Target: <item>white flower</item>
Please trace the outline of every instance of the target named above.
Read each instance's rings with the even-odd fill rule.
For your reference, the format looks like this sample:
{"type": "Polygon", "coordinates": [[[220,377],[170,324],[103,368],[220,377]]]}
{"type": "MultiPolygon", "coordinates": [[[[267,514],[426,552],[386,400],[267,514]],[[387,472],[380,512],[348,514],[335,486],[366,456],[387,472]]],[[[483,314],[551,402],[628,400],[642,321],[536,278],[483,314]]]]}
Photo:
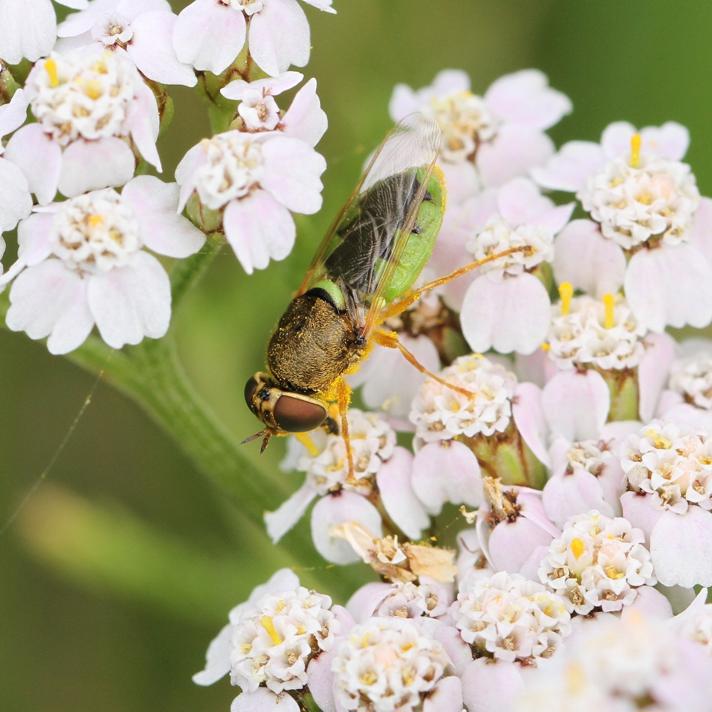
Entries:
{"type": "Polygon", "coordinates": [[[97,46],[88,46],[63,54],[56,54],[36,64],[28,77],[26,91],[37,123],[25,126],[13,135],[7,146],[7,156],[23,169],[31,188],[42,205],[53,200],[58,188],[64,196],[73,197],[89,190],[124,185],[132,176],[137,162],[131,147],[131,141],[146,160],[160,170],[160,161],[155,144],[159,128],[159,119],[155,98],[126,55],[108,52],[97,46]]]}
{"type": "Polygon", "coordinates": [[[400,581],[389,583],[373,582],[366,584],[356,591],[347,604],[347,609],[358,623],[366,622],[373,616],[385,617],[396,616],[403,618],[437,617],[443,615],[452,602],[452,591],[449,585],[428,580],[417,583],[400,581]]]}
{"type": "Polygon", "coordinates": [[[508,428],[511,418],[511,403],[516,385],[516,377],[500,365],[478,355],[461,356],[440,372],[439,376],[456,386],[472,391],[474,397],[461,394],[431,379],[425,381],[413,402],[410,417],[416,428],[416,435],[425,442],[452,439],[460,434],[469,437],[481,434],[487,437],[503,432],[508,428]]]}
{"type": "Polygon", "coordinates": [[[368,709],[374,712],[416,712],[421,710],[425,699],[449,673],[451,664],[442,644],[423,635],[412,622],[395,617],[375,618],[364,624],[354,627],[337,649],[332,663],[334,696],[339,709],[348,710],[359,710],[368,709]]]}
{"type": "Polygon", "coordinates": [[[194,87],[197,81],[191,67],[177,59],[172,42],[173,29],[177,18],[167,0],[144,0],[140,3],[130,0],[93,0],[83,9],[70,15],[59,25],[58,34],[60,38],[72,38],[71,46],[75,47],[97,42],[108,49],[126,52],[138,69],[151,80],[165,84],[176,84],[194,87]]]}
{"type": "Polygon", "coordinates": [[[485,554],[476,529],[474,528],[461,531],[457,536],[458,552],[457,562],[458,574],[458,590],[463,591],[471,589],[477,580],[489,578],[494,572],[485,554]]]}
{"type": "Polygon", "coordinates": [[[648,331],[639,324],[622,296],[608,294],[602,302],[587,295],[571,298],[552,307],[552,320],[547,342],[548,346],[547,353],[559,368],[566,369],[592,366],[605,371],[631,369],[639,365],[645,353],[644,337],[648,331]]]}
{"type": "Polygon", "coordinates": [[[73,350],[82,344],[96,324],[104,341],[114,348],[138,343],[146,336],[158,338],[165,334],[170,321],[171,297],[168,276],[158,260],[143,249],[148,248],[160,254],[182,258],[194,253],[203,245],[204,235],[177,213],[178,191],[176,184],[165,184],[152,176],[134,178],[120,194],[112,189],[96,191],[43,208],[21,223],[18,230],[19,246],[18,264],[23,270],[11,286],[7,325],[13,331],[25,331],[33,340],[49,337],[47,345],[50,353],[63,354],[73,350]]]}
{"type": "Polygon", "coordinates": [[[669,388],[683,397],[684,401],[706,411],[712,410],[712,351],[699,351],[675,360],[672,364],[668,384],[669,388]]]}
{"type": "MultiPolygon", "coordinates": [[[[305,66],[309,60],[310,48],[310,31],[306,15],[296,0],[195,0],[180,13],[174,29],[173,44],[179,60],[201,70],[208,70],[215,74],[220,74],[235,60],[242,50],[247,36],[250,56],[265,73],[275,76],[284,71],[291,65],[305,66]]],[[[321,10],[333,13],[332,0],[303,0],[309,4],[321,10]]]]}
{"type": "Polygon", "coordinates": [[[297,232],[290,212],[312,214],[320,210],[322,184],[320,177],[326,167],[325,159],[304,141],[272,133],[262,134],[248,134],[235,131],[229,131],[204,140],[190,150],[176,169],[176,177],[181,189],[181,211],[194,191],[204,207],[216,210],[224,209],[223,224],[226,236],[246,272],[266,268],[270,259],[282,260],[291,252],[297,232]]]}
{"type": "Polygon", "coordinates": [[[567,97],[549,87],[546,75],[536,70],[524,70],[502,77],[493,83],[481,98],[470,91],[470,79],[464,71],[446,70],[440,72],[430,86],[415,91],[402,83],[395,87],[390,104],[391,117],[398,122],[415,111],[437,121],[445,135],[442,164],[448,178],[449,193],[457,200],[475,192],[480,184],[487,186],[499,185],[517,176],[526,175],[533,166],[544,163],[554,151],[553,144],[544,131],[552,126],[572,109],[567,97]]]}
{"type": "Polygon", "coordinates": [[[703,646],[708,654],[712,658],[712,604],[706,603],[708,593],[707,589],[702,589],[687,609],[674,618],[673,622],[680,636],[693,641],[703,646]]]}
{"type": "Polygon", "coordinates": [[[553,655],[561,645],[562,641],[570,632],[570,616],[562,597],[555,593],[547,591],[545,587],[518,574],[500,572],[491,576],[471,581],[470,587],[460,592],[450,611],[462,639],[474,648],[479,655],[486,655],[502,661],[534,664],[553,655]]]}
{"type": "Polygon", "coordinates": [[[621,517],[613,518],[607,517],[594,510],[571,518],[564,526],[561,536],[551,542],[548,552],[541,562],[538,571],[540,581],[564,597],[568,609],[584,616],[596,609],[607,612],[618,611],[635,601],[638,587],[656,583],[650,554],[644,545],[644,533],[639,529],[633,528],[629,522],[621,517]]]}
{"type": "MultiPolygon", "coordinates": [[[[50,0],[1,0],[0,5],[0,59],[11,65],[19,63],[23,58],[33,62],[42,57],[48,55],[54,46],[57,35],[57,28],[55,11],[50,0]]],[[[59,4],[76,9],[86,7],[88,0],[56,0],[59,4]]]]}

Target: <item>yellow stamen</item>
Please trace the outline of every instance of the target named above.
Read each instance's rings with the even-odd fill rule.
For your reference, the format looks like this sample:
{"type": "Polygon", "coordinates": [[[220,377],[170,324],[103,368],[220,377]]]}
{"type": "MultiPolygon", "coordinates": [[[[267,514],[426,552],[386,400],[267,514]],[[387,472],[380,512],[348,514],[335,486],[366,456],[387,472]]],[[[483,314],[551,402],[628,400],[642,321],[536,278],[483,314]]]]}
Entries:
{"type": "Polygon", "coordinates": [[[53,89],[59,85],[59,81],[57,65],[55,60],[49,57],[44,63],[44,68],[48,75],[50,85],[53,89]]]}
{"type": "Polygon", "coordinates": [[[583,541],[579,538],[575,538],[571,541],[570,548],[573,555],[576,559],[581,557],[585,550],[585,545],[583,541]]]}
{"type": "Polygon", "coordinates": [[[618,579],[622,578],[625,574],[612,565],[608,565],[603,568],[608,578],[613,579],[618,579]]]}
{"type": "Polygon", "coordinates": [[[300,433],[295,433],[296,438],[305,448],[311,457],[317,457],[319,454],[319,450],[311,438],[307,433],[304,432],[300,433]]]}
{"type": "Polygon", "coordinates": [[[572,663],[567,666],[565,673],[565,676],[567,691],[573,694],[580,694],[584,689],[586,680],[583,668],[579,663],[572,663]]]}
{"type": "Polygon", "coordinates": [[[99,226],[103,224],[104,220],[103,216],[98,214],[92,214],[87,217],[87,222],[90,228],[94,228],[99,226]]]}
{"type": "Polygon", "coordinates": [[[260,618],[260,623],[265,630],[268,634],[274,645],[282,644],[283,640],[275,628],[274,623],[272,617],[268,616],[264,616],[260,618]]]}
{"type": "Polygon", "coordinates": [[[641,135],[639,133],[635,133],[631,138],[630,146],[631,150],[629,164],[633,168],[640,168],[641,139],[641,135]]]}
{"type": "Polygon", "coordinates": [[[540,349],[545,352],[547,352],[549,351],[551,347],[549,343],[548,342],[544,342],[540,344],[540,349]]]}
{"type": "Polygon", "coordinates": [[[603,297],[604,309],[605,309],[604,320],[604,327],[607,329],[612,329],[615,325],[615,299],[614,295],[610,293],[606,293],[603,297]]]}
{"type": "Polygon", "coordinates": [[[93,100],[99,99],[103,94],[103,88],[101,83],[97,80],[86,80],[83,85],[83,89],[86,96],[93,100]]]}
{"type": "Polygon", "coordinates": [[[574,290],[573,285],[569,282],[562,282],[559,286],[559,293],[561,301],[561,315],[569,315],[574,290]]]}

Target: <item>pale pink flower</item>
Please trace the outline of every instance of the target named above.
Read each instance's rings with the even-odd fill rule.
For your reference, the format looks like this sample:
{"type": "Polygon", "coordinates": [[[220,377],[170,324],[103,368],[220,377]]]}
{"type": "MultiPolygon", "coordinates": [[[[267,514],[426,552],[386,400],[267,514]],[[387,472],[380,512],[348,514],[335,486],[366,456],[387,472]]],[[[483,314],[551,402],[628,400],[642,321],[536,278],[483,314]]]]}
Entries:
{"type": "Polygon", "coordinates": [[[477,527],[460,531],[457,536],[458,556],[456,561],[458,572],[457,576],[458,590],[463,590],[479,579],[491,576],[494,572],[490,565],[480,541],[477,527]]]}
{"type": "Polygon", "coordinates": [[[517,176],[526,175],[533,166],[543,164],[554,152],[553,142],[544,132],[571,111],[571,103],[563,94],[550,88],[546,76],[537,70],[530,69],[503,76],[495,81],[481,97],[471,93],[469,76],[461,70],[442,70],[430,86],[417,90],[403,84],[396,86],[390,100],[390,115],[397,122],[416,111],[437,121],[445,136],[441,164],[447,176],[449,192],[456,201],[473,194],[481,187],[500,185],[517,176]]]}
{"type": "Polygon", "coordinates": [[[326,161],[307,142],[275,133],[251,134],[232,130],[206,139],[189,150],[177,167],[176,178],[181,190],[179,210],[183,209],[194,192],[204,208],[222,212],[222,223],[226,237],[246,272],[266,268],[270,259],[282,260],[291,252],[296,236],[296,229],[291,213],[314,214],[321,208],[323,186],[320,178],[326,167],[326,161]]]}
{"type": "Polygon", "coordinates": [[[545,166],[534,168],[531,174],[546,188],[575,192],[591,219],[573,222],[557,239],[554,266],[557,282],[567,281],[594,294],[616,291],[622,284],[633,313],[642,325],[654,331],[663,331],[666,325],[704,327],[712,320],[712,264],[705,258],[711,250],[712,203],[699,195],[695,179],[688,165],[681,162],[689,142],[687,130],[674,122],[642,129],[638,135],[632,125],[618,121],[604,131],[600,144],[579,141],[566,144],[545,166]]]}
{"type": "Polygon", "coordinates": [[[176,56],[172,41],[173,29],[177,18],[167,0],[92,0],[78,12],[70,14],[58,27],[58,36],[68,40],[57,44],[59,49],[63,43],[73,47],[96,43],[110,50],[125,51],[139,70],[150,79],[159,83],[195,86],[197,80],[191,66],[181,63],[176,56]]]}
{"type": "MultiPolygon", "coordinates": [[[[275,77],[292,65],[303,67],[308,63],[310,52],[310,28],[305,14],[297,0],[194,0],[179,15],[173,32],[173,44],[179,60],[201,70],[207,70],[219,75],[238,57],[247,39],[250,56],[265,73],[275,77]]],[[[335,13],[331,0],[303,0],[308,4],[326,12],[335,13]]]]}
{"type": "Polygon", "coordinates": [[[160,160],[156,148],[159,125],[157,105],[153,94],[125,55],[108,52],[97,46],[81,47],[65,54],[54,54],[49,58],[37,63],[28,76],[25,91],[37,123],[27,125],[14,133],[7,146],[7,157],[19,166],[26,175],[31,190],[43,206],[53,200],[58,189],[65,196],[72,197],[90,190],[123,185],[132,177],[136,166],[136,158],[131,146],[135,145],[143,158],[160,170],[160,160]]]}
{"type": "Polygon", "coordinates": [[[422,617],[436,618],[445,614],[453,600],[453,586],[421,576],[418,583],[408,582],[380,583],[376,582],[365,584],[354,593],[345,607],[357,623],[365,622],[370,618],[376,616],[382,617],[393,616],[416,619],[422,617]]]}
{"type": "Polygon", "coordinates": [[[288,71],[274,78],[270,77],[249,82],[242,80],[234,80],[220,91],[227,98],[239,101],[238,113],[242,120],[245,132],[280,131],[286,136],[302,140],[311,146],[314,146],[321,140],[328,126],[327,116],[322,109],[316,91],[316,79],[311,79],[297,92],[289,108],[284,112],[280,111],[274,97],[296,86],[304,78],[300,72],[288,71]]]}
{"type": "Polygon", "coordinates": [[[51,353],[62,354],[72,351],[83,343],[95,325],[104,341],[113,348],[139,343],[144,337],[161,338],[166,332],[170,321],[171,301],[170,284],[164,266],[143,248],[171,257],[183,258],[195,253],[204,244],[205,236],[187,220],[177,214],[178,187],[148,176],[134,178],[120,194],[112,189],[96,191],[42,208],[20,223],[18,230],[19,249],[17,267],[21,271],[12,284],[6,325],[13,331],[24,331],[34,340],[48,337],[47,346],[51,353]]]}
{"type": "MultiPolygon", "coordinates": [[[[461,265],[473,259],[478,260],[513,247],[531,246],[532,253],[515,253],[479,270],[467,289],[460,310],[462,331],[471,348],[478,353],[493,349],[502,353],[517,352],[530,353],[539,347],[546,337],[551,317],[551,306],[546,288],[537,276],[539,265],[553,258],[554,237],[568,221],[574,205],[555,206],[553,202],[542,196],[533,182],[525,178],[517,178],[499,187],[491,212],[479,205],[473,207],[473,214],[482,221],[471,225],[466,246],[468,255],[461,265]]],[[[492,203],[489,196],[471,199],[486,205],[492,203]]]]}
{"type": "MultiPolygon", "coordinates": [[[[55,10],[50,0],[3,0],[0,4],[0,59],[11,65],[18,64],[23,58],[32,62],[49,54],[54,46],[57,36],[57,26],[55,10]]],[[[55,0],[61,5],[75,9],[81,9],[87,6],[87,0],[55,0]]]]}

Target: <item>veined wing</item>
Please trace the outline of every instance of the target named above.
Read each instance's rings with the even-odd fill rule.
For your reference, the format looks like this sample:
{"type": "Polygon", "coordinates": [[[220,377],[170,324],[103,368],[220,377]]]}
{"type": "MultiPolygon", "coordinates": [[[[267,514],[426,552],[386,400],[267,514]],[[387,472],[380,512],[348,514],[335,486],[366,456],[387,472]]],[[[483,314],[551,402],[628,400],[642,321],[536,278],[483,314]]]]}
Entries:
{"type": "Polygon", "coordinates": [[[299,290],[299,295],[325,280],[337,285],[345,299],[345,305],[358,323],[366,324],[369,312],[381,301],[381,295],[398,263],[398,258],[406,243],[425,193],[430,173],[439,153],[441,137],[438,125],[420,115],[412,115],[396,126],[388,135],[371,158],[355,189],[327,233],[299,290]]]}

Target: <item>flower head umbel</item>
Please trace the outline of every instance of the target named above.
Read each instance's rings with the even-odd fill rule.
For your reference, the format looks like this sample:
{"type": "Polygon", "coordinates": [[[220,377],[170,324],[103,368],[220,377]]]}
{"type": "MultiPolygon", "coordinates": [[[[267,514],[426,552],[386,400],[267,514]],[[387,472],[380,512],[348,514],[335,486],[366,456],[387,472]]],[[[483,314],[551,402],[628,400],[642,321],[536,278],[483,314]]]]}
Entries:
{"type": "Polygon", "coordinates": [[[471,93],[469,76],[459,70],[445,70],[440,72],[430,86],[417,90],[402,84],[395,87],[390,104],[391,116],[396,122],[417,111],[437,121],[445,135],[441,163],[448,177],[448,190],[456,200],[476,191],[480,185],[490,186],[499,185],[514,177],[526,175],[533,166],[544,163],[554,151],[553,144],[544,131],[558,122],[572,108],[568,98],[549,87],[546,76],[537,70],[525,70],[501,77],[491,85],[482,97],[471,93]]]}
{"type": "Polygon", "coordinates": [[[71,38],[71,46],[97,43],[110,50],[125,52],[140,71],[151,80],[165,84],[176,84],[194,87],[197,80],[191,67],[179,61],[173,48],[172,35],[176,19],[167,0],[148,0],[138,3],[128,0],[91,0],[78,12],[72,13],[59,25],[58,34],[60,38],[71,38]]]}
{"type": "Polygon", "coordinates": [[[634,602],[639,587],[653,585],[655,581],[650,555],[644,544],[645,536],[641,530],[633,528],[628,521],[620,517],[613,519],[593,511],[573,517],[565,524],[561,536],[553,540],[539,568],[539,579],[551,590],[555,591],[564,597],[568,610],[583,615],[599,610],[606,612],[618,611],[634,602]]]}
{"type": "Polygon", "coordinates": [[[282,260],[291,252],[297,232],[291,213],[313,214],[321,208],[322,183],[320,178],[326,167],[325,159],[304,141],[273,133],[251,134],[232,130],[204,140],[189,151],[178,166],[175,175],[181,189],[181,210],[195,192],[199,210],[219,211],[225,235],[246,272],[266,268],[271,259],[282,260]]]}
{"type": "Polygon", "coordinates": [[[167,332],[171,310],[170,284],[165,269],[144,247],[167,256],[182,258],[194,253],[204,244],[205,236],[177,213],[178,189],[175,184],[165,184],[153,177],[141,176],[128,183],[120,194],[113,189],[95,191],[43,208],[21,223],[18,230],[19,248],[17,267],[22,270],[11,286],[7,325],[13,331],[25,331],[33,340],[48,337],[48,349],[57,355],[70,352],[82,344],[96,324],[104,341],[114,348],[138,343],[146,336],[158,339],[167,332]]]}
{"type": "Polygon", "coordinates": [[[90,190],[123,185],[133,176],[137,160],[132,147],[146,160],[160,170],[160,161],[155,144],[159,128],[159,119],[155,97],[126,55],[109,52],[97,46],[87,46],[62,54],[54,53],[51,57],[36,64],[28,77],[25,90],[37,123],[27,125],[15,133],[8,143],[7,154],[25,173],[31,189],[42,205],[53,200],[58,189],[64,196],[73,197],[90,190]]]}
{"type": "MultiPolygon", "coordinates": [[[[173,32],[173,44],[179,60],[193,66],[199,70],[207,70],[219,75],[239,57],[247,38],[250,56],[265,73],[275,76],[284,71],[291,65],[306,66],[310,53],[310,30],[306,16],[297,0],[195,0],[180,13],[173,32]]],[[[305,0],[303,1],[326,12],[334,13],[331,0],[305,0]]]]}
{"type": "Polygon", "coordinates": [[[611,291],[616,291],[623,283],[628,302],[634,315],[642,325],[654,331],[662,331],[666,325],[703,327],[712,320],[712,266],[705,258],[709,245],[709,209],[700,209],[707,199],[701,199],[690,167],[682,162],[689,140],[686,128],[671,122],[659,128],[649,127],[637,132],[629,123],[613,123],[604,131],[600,145],[589,142],[574,142],[564,145],[546,166],[534,168],[533,175],[544,187],[575,192],[592,220],[576,221],[563,231],[558,241],[555,268],[557,279],[572,282],[575,287],[599,292],[601,283],[620,280],[611,291]],[[623,274],[619,269],[628,261],[623,274]]]}

